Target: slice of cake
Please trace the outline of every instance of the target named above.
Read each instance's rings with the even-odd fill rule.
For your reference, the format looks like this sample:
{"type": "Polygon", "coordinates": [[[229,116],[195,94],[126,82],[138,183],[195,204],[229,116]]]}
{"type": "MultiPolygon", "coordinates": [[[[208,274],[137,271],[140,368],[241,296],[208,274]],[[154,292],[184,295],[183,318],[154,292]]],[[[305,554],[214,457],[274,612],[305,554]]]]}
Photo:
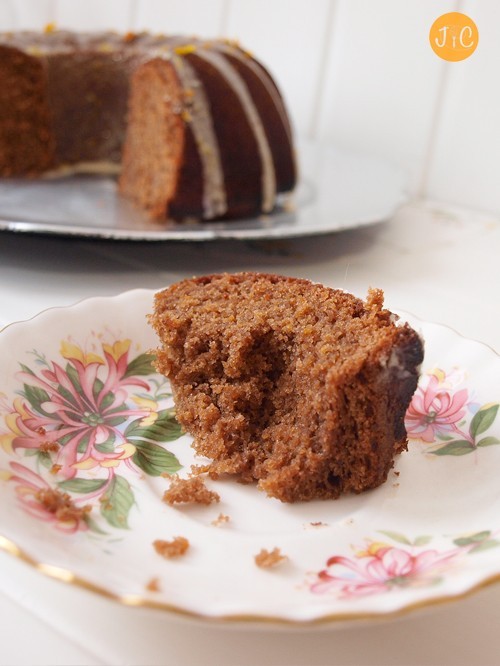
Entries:
{"type": "Polygon", "coordinates": [[[424,356],[421,338],[408,324],[397,325],[395,316],[383,307],[383,292],[370,290],[366,303],[350,294],[299,279],[258,273],[212,275],[183,281],[157,294],[151,322],[162,343],[157,353],[157,369],[171,380],[178,420],[193,437],[197,453],[212,459],[211,475],[236,474],[244,481],[258,480],[258,486],[271,496],[287,502],[338,497],[343,493],[375,488],[385,480],[397,454],[408,446],[403,418],[417,384],[419,366],[424,356]]]}

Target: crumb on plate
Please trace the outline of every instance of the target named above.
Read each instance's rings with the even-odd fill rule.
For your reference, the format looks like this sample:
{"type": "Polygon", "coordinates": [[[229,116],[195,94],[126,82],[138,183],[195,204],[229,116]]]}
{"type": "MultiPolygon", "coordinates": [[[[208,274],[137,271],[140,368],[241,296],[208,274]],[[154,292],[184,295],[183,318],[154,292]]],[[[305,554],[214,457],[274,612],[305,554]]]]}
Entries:
{"type": "Polygon", "coordinates": [[[220,526],[229,522],[230,521],[230,517],[229,516],[222,513],[219,513],[219,514],[216,519],[212,520],[212,525],[216,526],[220,526]]]}
{"type": "Polygon", "coordinates": [[[55,516],[57,520],[64,522],[78,521],[84,518],[90,512],[92,507],[89,504],[82,507],[77,507],[69,495],[53,488],[41,488],[35,493],[35,498],[43,507],[47,511],[55,516]]]}
{"type": "Polygon", "coordinates": [[[173,558],[185,555],[190,545],[187,538],[180,536],[176,536],[170,541],[158,539],[153,542],[153,546],[158,554],[167,559],[173,558]]]}
{"type": "Polygon", "coordinates": [[[146,590],[152,592],[159,592],[161,589],[160,582],[158,577],[154,577],[149,580],[145,586],[146,590]]]}
{"type": "Polygon", "coordinates": [[[170,505],[185,503],[190,503],[206,505],[220,501],[220,496],[215,492],[208,489],[202,477],[196,476],[185,479],[174,476],[171,481],[170,486],[164,493],[163,497],[163,501],[170,505]]]}
{"type": "Polygon", "coordinates": [[[43,453],[48,453],[55,452],[59,451],[60,446],[57,442],[43,441],[39,446],[39,451],[43,453]]]}
{"type": "Polygon", "coordinates": [[[263,548],[255,557],[255,562],[258,567],[263,568],[272,568],[281,564],[288,560],[287,556],[281,554],[280,549],[275,547],[271,552],[263,548]]]}

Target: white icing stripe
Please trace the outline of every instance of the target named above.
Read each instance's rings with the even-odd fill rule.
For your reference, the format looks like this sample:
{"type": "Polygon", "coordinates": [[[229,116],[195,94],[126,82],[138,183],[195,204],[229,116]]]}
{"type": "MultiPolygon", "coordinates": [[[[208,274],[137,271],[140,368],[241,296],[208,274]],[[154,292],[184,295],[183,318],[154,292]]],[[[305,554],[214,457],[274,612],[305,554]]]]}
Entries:
{"type": "Polygon", "coordinates": [[[221,51],[237,59],[252,71],[257,76],[268,92],[280,116],[288,138],[292,144],[292,134],[289,119],[281,96],[272,81],[269,75],[257,62],[247,55],[237,46],[232,46],[222,43],[217,43],[217,48],[221,51]]]}
{"type": "Polygon", "coordinates": [[[181,82],[182,87],[185,93],[192,94],[191,103],[186,109],[190,116],[189,121],[195,140],[202,165],[203,189],[203,207],[205,219],[211,219],[222,215],[227,212],[227,202],[223,171],[218,144],[213,125],[210,109],[202,83],[198,78],[192,66],[182,57],[174,56],[172,62],[181,82]]]}
{"type": "Polygon", "coordinates": [[[215,67],[226,80],[239,98],[242,108],[249,122],[255,137],[262,165],[262,210],[269,213],[275,205],[276,191],[276,178],[273,159],[270,148],[261,119],[245,83],[231,64],[222,54],[200,48],[196,50],[196,55],[215,67]]]}

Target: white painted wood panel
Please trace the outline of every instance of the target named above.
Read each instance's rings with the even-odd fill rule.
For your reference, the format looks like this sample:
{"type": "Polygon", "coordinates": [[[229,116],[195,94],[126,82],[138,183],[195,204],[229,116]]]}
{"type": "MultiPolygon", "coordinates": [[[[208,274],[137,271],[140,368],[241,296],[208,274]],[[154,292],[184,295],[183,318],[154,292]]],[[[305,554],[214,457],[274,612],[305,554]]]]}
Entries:
{"type": "Polygon", "coordinates": [[[464,61],[447,63],[447,77],[432,154],[426,181],[425,194],[436,199],[448,201],[482,210],[500,213],[500,42],[499,38],[500,4],[497,0],[476,0],[462,3],[461,10],[475,21],[479,32],[479,44],[474,54],[464,61]]]}
{"type": "Polygon", "coordinates": [[[5,31],[14,29],[39,30],[52,20],[52,0],[39,0],[35,2],[32,0],[0,0],[0,30],[5,31]]]}
{"type": "Polygon", "coordinates": [[[211,37],[220,36],[224,29],[228,3],[227,0],[173,0],[164,0],[160,2],[156,0],[138,0],[136,7],[133,28],[137,30],[150,30],[150,31],[211,37]]]}
{"type": "Polygon", "coordinates": [[[450,9],[450,2],[443,0],[379,0],[337,0],[335,17],[330,34],[330,46],[326,70],[320,119],[316,132],[317,136],[363,152],[369,152],[396,162],[408,171],[412,192],[417,192],[425,166],[444,62],[439,60],[429,47],[428,32],[435,18],[450,9]]]}
{"type": "Polygon", "coordinates": [[[133,5],[132,0],[87,0],[75,2],[75,0],[54,0],[54,19],[58,27],[79,30],[102,30],[113,29],[121,31],[126,31],[130,29],[133,5]]]}
{"type": "Polygon", "coordinates": [[[329,15],[331,0],[312,0],[308,2],[301,0],[231,0],[227,29],[227,36],[237,39],[257,57],[263,61],[275,76],[286,99],[296,131],[302,134],[307,134],[314,116],[317,94],[320,83],[322,47],[329,15]]]}

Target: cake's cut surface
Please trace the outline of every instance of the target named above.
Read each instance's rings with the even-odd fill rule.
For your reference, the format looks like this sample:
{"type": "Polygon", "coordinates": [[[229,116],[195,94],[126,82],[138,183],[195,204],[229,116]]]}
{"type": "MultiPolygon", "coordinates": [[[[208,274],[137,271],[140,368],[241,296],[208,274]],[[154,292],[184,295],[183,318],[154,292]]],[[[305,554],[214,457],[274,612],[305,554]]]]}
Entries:
{"type": "Polygon", "coordinates": [[[366,302],[346,293],[299,279],[255,273],[232,274],[221,274],[185,280],[157,294],[151,322],[162,342],[157,354],[157,368],[171,380],[178,421],[193,435],[196,452],[212,459],[211,475],[238,474],[243,481],[255,481],[271,496],[289,502],[319,498],[336,498],[345,492],[357,492],[376,487],[386,479],[395,455],[407,447],[404,415],[417,384],[419,366],[423,358],[423,343],[410,325],[396,325],[394,316],[383,308],[383,292],[372,289],[366,302]]]}

